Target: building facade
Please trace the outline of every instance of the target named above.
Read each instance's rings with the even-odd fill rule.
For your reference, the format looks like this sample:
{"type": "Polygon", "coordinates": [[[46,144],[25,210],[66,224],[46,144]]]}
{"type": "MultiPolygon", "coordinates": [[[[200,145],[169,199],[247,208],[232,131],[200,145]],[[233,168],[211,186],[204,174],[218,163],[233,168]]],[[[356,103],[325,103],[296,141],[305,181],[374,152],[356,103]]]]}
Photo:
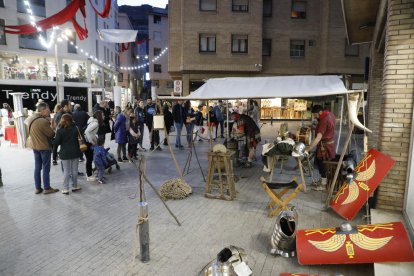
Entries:
{"type": "Polygon", "coordinates": [[[168,73],[168,54],[167,50],[168,46],[168,10],[154,7],[148,16],[148,32],[150,36],[149,43],[149,47],[148,60],[152,62],[149,66],[149,74],[151,81],[151,88],[154,95],[170,95],[173,90],[173,82],[168,73]]]}
{"type": "MultiPolygon", "coordinates": [[[[125,101],[132,101],[132,98],[138,98],[138,82],[139,76],[137,70],[127,70],[121,68],[129,67],[133,67],[138,65],[138,61],[136,57],[137,49],[137,45],[134,43],[130,43],[129,46],[126,46],[129,50],[121,51],[119,55],[120,57],[120,62],[123,66],[121,67],[120,72],[118,76],[118,85],[127,90],[125,94],[130,96],[125,101]]],[[[122,29],[132,30],[133,28],[128,16],[126,13],[119,13],[118,16],[119,24],[119,28],[122,29]]]]}
{"type": "Polygon", "coordinates": [[[348,32],[348,38],[353,43],[370,43],[370,64],[368,88],[368,126],[373,132],[368,136],[370,147],[374,147],[393,158],[396,163],[378,187],[376,207],[381,209],[402,212],[413,234],[414,218],[414,164],[413,159],[414,153],[413,132],[414,66],[414,0],[391,0],[369,1],[361,5],[360,1],[350,0],[344,0],[344,11],[348,32]]]}
{"type": "Polygon", "coordinates": [[[216,77],[241,76],[264,76],[314,74],[339,74],[350,75],[350,85],[363,82],[364,66],[365,59],[368,55],[368,45],[349,46],[347,42],[340,0],[326,0],[310,1],[304,0],[260,1],[238,0],[203,0],[197,1],[180,0],[169,2],[169,49],[168,70],[173,79],[183,81],[183,95],[189,94],[203,84],[205,79],[216,77]]]}
{"type": "MultiPolygon", "coordinates": [[[[67,23],[61,26],[59,30],[55,31],[57,39],[51,42],[47,48],[38,40],[38,34],[28,35],[1,34],[0,43],[0,89],[1,101],[12,101],[5,92],[26,92],[28,98],[26,102],[28,108],[33,110],[35,102],[40,98],[50,103],[52,108],[59,101],[65,98],[82,105],[84,109],[91,111],[92,106],[96,100],[95,94],[101,95],[105,91],[110,95],[117,78],[117,69],[119,65],[119,58],[117,49],[115,44],[102,42],[99,38],[98,29],[114,29],[119,27],[118,21],[117,2],[113,0],[109,16],[103,19],[95,14],[90,4],[86,4],[86,25],[88,29],[88,37],[84,40],[79,40],[71,23],[67,23]]],[[[17,25],[29,23],[29,14],[24,0],[15,1],[0,1],[0,25],[17,25]]],[[[39,0],[30,2],[35,22],[55,14],[64,8],[70,1],[64,0],[39,0]]],[[[102,10],[104,5],[102,1],[95,1],[94,4],[97,10],[102,10]]],[[[46,40],[50,40],[52,30],[42,32],[46,40]]],[[[83,17],[78,13],[77,18],[78,22],[83,22],[83,17]]]]}

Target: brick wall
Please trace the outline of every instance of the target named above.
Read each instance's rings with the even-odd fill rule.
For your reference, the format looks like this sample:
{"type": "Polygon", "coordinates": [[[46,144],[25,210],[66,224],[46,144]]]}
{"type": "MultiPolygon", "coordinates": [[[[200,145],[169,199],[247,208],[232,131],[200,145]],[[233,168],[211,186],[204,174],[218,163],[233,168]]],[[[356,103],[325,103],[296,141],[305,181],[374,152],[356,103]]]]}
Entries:
{"type": "MultiPolygon", "coordinates": [[[[378,148],[378,143],[380,123],[379,119],[381,115],[382,88],[383,69],[384,61],[384,56],[382,53],[378,53],[376,49],[373,46],[371,50],[370,61],[369,86],[368,87],[368,105],[367,112],[368,116],[367,121],[367,127],[373,132],[368,134],[368,148],[378,148]]],[[[388,95],[392,97],[394,95],[388,95]]]]}
{"type": "Polygon", "coordinates": [[[379,140],[379,147],[381,151],[395,159],[396,163],[379,187],[377,206],[378,208],[401,211],[403,206],[407,172],[409,144],[410,139],[413,108],[414,80],[414,0],[388,0],[387,31],[385,45],[383,81],[383,94],[381,106],[382,112],[380,121],[379,140]]]}

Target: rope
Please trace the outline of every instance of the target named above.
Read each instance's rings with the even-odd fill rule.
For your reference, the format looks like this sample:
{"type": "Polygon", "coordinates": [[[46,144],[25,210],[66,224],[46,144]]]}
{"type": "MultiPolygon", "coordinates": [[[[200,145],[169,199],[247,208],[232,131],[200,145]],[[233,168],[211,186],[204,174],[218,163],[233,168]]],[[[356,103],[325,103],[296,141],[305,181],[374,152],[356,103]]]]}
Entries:
{"type": "Polygon", "coordinates": [[[149,215],[145,216],[147,217],[139,217],[138,220],[137,225],[139,225],[143,224],[149,220],[149,215]]]}

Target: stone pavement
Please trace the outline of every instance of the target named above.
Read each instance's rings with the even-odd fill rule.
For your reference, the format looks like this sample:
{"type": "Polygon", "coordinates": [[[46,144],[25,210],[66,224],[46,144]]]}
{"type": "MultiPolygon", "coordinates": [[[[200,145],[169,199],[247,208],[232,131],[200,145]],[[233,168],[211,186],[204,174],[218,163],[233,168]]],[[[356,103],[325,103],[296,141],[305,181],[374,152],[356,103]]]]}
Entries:
{"type": "MultiPolygon", "coordinates": [[[[242,178],[236,183],[237,199],[232,202],[205,198],[203,179],[194,158],[186,180],[193,188],[193,195],[184,200],[166,202],[183,225],[178,226],[148,185],[145,186],[149,207],[150,245],[150,262],[144,264],[134,257],[134,249],[137,245],[135,231],[137,216],[137,198],[133,198],[138,182],[136,169],[130,163],[122,163],[120,171],[114,170],[105,185],[87,182],[85,177],[79,177],[83,190],[66,196],[59,193],[48,195],[34,195],[33,172],[34,164],[32,151],[19,149],[3,141],[0,151],[0,166],[3,172],[4,187],[0,188],[0,275],[197,275],[208,262],[224,247],[231,244],[245,248],[253,275],[277,275],[281,272],[310,273],[325,275],[373,275],[373,265],[342,265],[300,266],[296,259],[286,259],[270,255],[270,237],[273,229],[274,219],[268,218],[265,207],[269,200],[259,184],[259,176],[263,174],[259,160],[252,169],[235,170],[242,178]]],[[[325,197],[321,192],[311,191],[299,195],[293,202],[297,207],[299,215],[299,228],[338,226],[343,221],[331,211],[321,211],[325,197]]],[[[165,146],[163,151],[147,156],[147,176],[158,188],[164,181],[178,176],[170,154],[165,146]]],[[[197,150],[203,169],[206,174],[208,143],[197,142],[197,150]]],[[[62,179],[60,166],[53,166],[51,173],[51,185],[62,190],[62,179]]],[[[277,128],[268,124],[262,128],[264,139],[272,140],[277,128]]],[[[274,178],[290,179],[296,172],[290,163],[282,176],[276,173],[274,178]]],[[[189,150],[174,150],[181,166],[185,164],[189,150]]],[[[113,142],[107,142],[113,153],[117,147],[113,142]]],[[[84,172],[84,163],[80,163],[80,170],[84,172]]]]}

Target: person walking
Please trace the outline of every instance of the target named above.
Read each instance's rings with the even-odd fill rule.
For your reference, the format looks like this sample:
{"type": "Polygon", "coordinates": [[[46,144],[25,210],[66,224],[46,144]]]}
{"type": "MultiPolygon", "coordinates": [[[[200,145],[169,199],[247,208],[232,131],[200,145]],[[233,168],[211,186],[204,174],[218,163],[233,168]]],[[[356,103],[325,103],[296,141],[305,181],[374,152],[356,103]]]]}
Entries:
{"type": "Polygon", "coordinates": [[[93,149],[92,147],[97,144],[98,132],[99,126],[103,124],[103,121],[104,117],[102,111],[99,110],[94,113],[93,117],[90,117],[88,120],[85,132],[84,133],[85,141],[88,147],[86,151],[84,152],[86,159],[86,167],[87,181],[95,181],[96,179],[93,175],[92,165],[93,159],[93,149]]]}
{"type": "Polygon", "coordinates": [[[12,111],[13,113],[13,111],[9,105],[10,104],[4,103],[3,102],[3,107],[1,110],[2,123],[2,127],[3,135],[5,135],[5,128],[10,125],[10,121],[14,120],[13,119],[12,111]]]}
{"type": "Polygon", "coordinates": [[[199,135],[203,133],[204,129],[203,130],[204,119],[202,111],[203,109],[203,105],[199,105],[198,108],[197,112],[195,113],[194,130],[194,141],[198,135],[199,137],[198,141],[201,142],[203,141],[199,135]]]}
{"type": "Polygon", "coordinates": [[[250,103],[249,113],[250,117],[251,117],[258,127],[260,127],[259,122],[259,109],[257,101],[253,100],[251,100],[250,103]]]}
{"type": "Polygon", "coordinates": [[[172,126],[174,126],[174,119],[172,114],[169,109],[169,107],[166,103],[163,107],[164,122],[166,129],[166,136],[164,140],[163,145],[164,145],[168,146],[167,137],[169,136],[171,129],[172,126]]]}
{"type": "Polygon", "coordinates": [[[160,111],[157,105],[153,102],[151,98],[147,99],[147,104],[144,109],[145,116],[146,120],[146,124],[150,135],[151,151],[155,148],[160,151],[162,150],[159,144],[160,142],[159,131],[153,129],[154,125],[153,119],[154,115],[160,114],[160,111]]]}
{"type": "Polygon", "coordinates": [[[208,126],[209,128],[209,135],[210,135],[214,136],[212,137],[215,142],[217,135],[216,127],[217,129],[217,119],[214,110],[212,106],[209,106],[209,110],[208,114],[209,118],[208,126]]]}
{"type": "Polygon", "coordinates": [[[172,113],[175,126],[176,130],[176,142],[175,147],[182,149],[184,148],[181,143],[181,136],[182,130],[185,120],[185,114],[184,109],[182,105],[182,101],[178,100],[174,106],[173,105],[173,109],[172,113]]]}
{"type": "Polygon", "coordinates": [[[140,134],[140,136],[138,139],[138,150],[142,151],[146,151],[145,150],[143,146],[144,126],[145,122],[144,101],[143,100],[139,100],[137,105],[134,110],[135,117],[137,121],[140,134]]]}
{"type": "Polygon", "coordinates": [[[31,117],[26,120],[25,124],[27,125],[32,142],[32,146],[35,162],[34,176],[35,186],[35,194],[39,194],[43,192],[47,194],[58,192],[60,190],[50,187],[50,169],[52,146],[49,141],[54,137],[55,133],[51,127],[48,119],[50,115],[50,111],[49,106],[45,103],[40,103],[37,108],[37,111],[31,117]],[[43,190],[42,187],[41,171],[43,176],[43,190]]]}
{"type": "Polygon", "coordinates": [[[189,148],[190,147],[192,146],[193,129],[194,127],[195,113],[194,109],[191,107],[191,103],[188,99],[184,104],[184,112],[186,119],[185,118],[186,133],[186,137],[189,148]]]}
{"type": "Polygon", "coordinates": [[[224,138],[224,116],[222,110],[222,102],[223,101],[219,100],[217,105],[216,103],[213,109],[215,115],[216,121],[217,119],[217,124],[215,132],[215,137],[218,137],[217,133],[218,131],[218,126],[220,126],[221,135],[220,138],[224,138]]]}
{"type": "Polygon", "coordinates": [[[78,138],[80,134],[80,131],[73,121],[72,115],[68,114],[64,114],[61,119],[60,123],[60,127],[56,133],[56,138],[54,142],[55,145],[60,146],[59,154],[61,161],[63,172],[64,177],[62,194],[69,195],[69,183],[72,179],[72,192],[80,191],[81,187],[77,184],[78,171],[79,159],[82,154],[79,147],[79,142],[78,138]]]}

